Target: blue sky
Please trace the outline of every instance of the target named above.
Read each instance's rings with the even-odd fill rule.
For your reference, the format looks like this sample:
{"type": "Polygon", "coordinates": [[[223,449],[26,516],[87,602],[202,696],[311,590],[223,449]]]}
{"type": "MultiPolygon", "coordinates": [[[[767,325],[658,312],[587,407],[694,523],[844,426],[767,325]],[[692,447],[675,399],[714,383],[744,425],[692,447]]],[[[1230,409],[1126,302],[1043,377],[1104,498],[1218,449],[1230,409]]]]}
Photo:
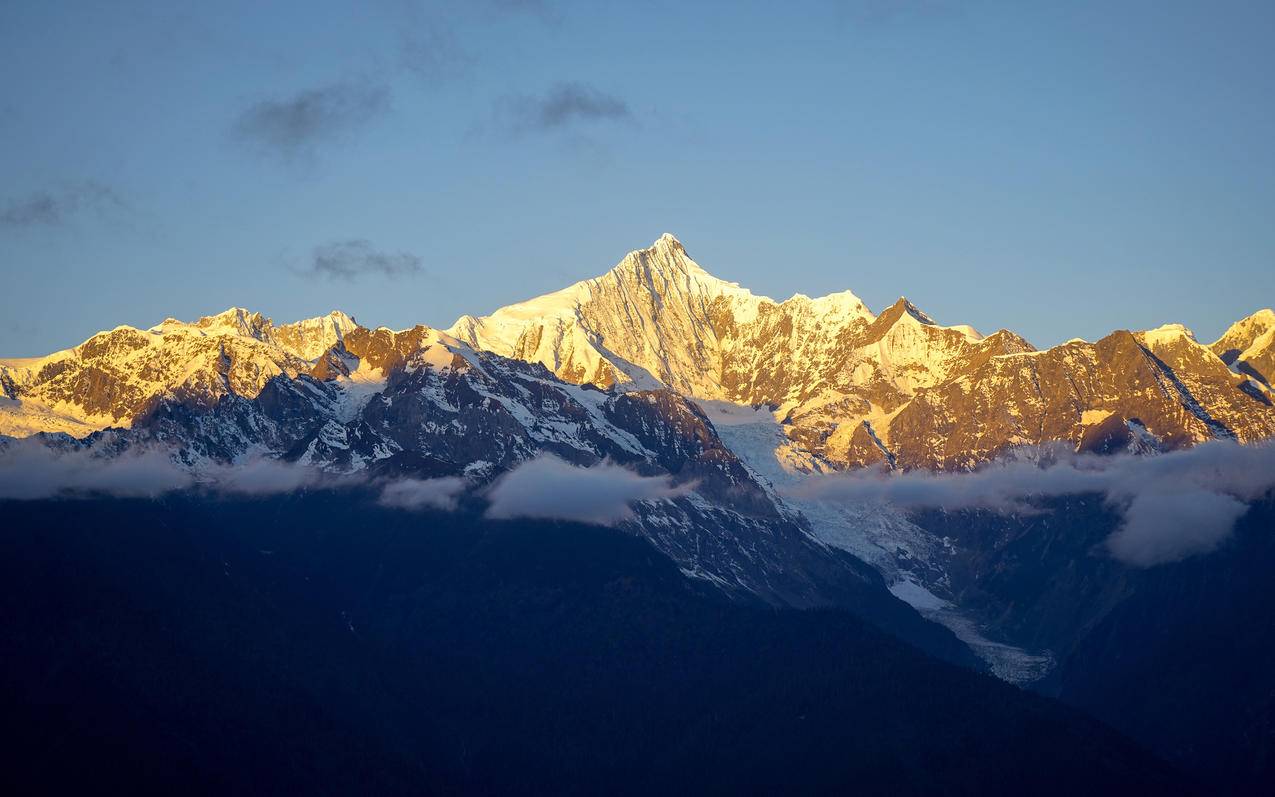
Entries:
{"type": "Polygon", "coordinates": [[[384,0],[377,2],[171,4],[6,2],[0,15],[0,355],[25,357],[72,345],[98,330],[247,306],[284,321],[344,308],[368,325],[442,325],[603,272],[629,251],[672,231],[707,270],[774,298],[852,289],[877,311],[903,294],[942,322],[1013,328],[1039,345],[1178,320],[1211,340],[1230,322],[1275,300],[1275,3],[906,1],[747,3],[384,0]]]}

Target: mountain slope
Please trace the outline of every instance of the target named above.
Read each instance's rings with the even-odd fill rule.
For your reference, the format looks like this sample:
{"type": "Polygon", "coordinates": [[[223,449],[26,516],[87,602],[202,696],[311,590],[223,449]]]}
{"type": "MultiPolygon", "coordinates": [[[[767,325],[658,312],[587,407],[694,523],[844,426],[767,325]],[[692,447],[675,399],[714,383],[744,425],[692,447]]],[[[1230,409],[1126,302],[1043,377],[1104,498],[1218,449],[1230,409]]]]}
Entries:
{"type": "Polygon", "coordinates": [[[210,502],[199,500],[0,503],[5,556],[0,563],[0,637],[8,654],[0,662],[0,699],[11,756],[0,778],[10,793],[96,790],[321,793],[546,793],[758,792],[927,794],[1185,792],[1180,776],[1108,728],[1052,701],[924,656],[840,612],[772,611],[707,597],[648,545],[606,529],[538,522],[490,522],[462,513],[404,514],[346,494],[316,493],[282,499],[210,502]]]}
{"type": "Polygon", "coordinates": [[[1268,495],[1250,506],[1225,544],[1209,555],[1150,569],[1131,568],[1110,557],[1094,554],[1122,520],[1098,495],[1085,495],[1038,501],[1034,511],[1014,515],[974,510],[917,512],[913,520],[952,544],[951,590],[963,606],[1021,644],[1052,651],[1057,666],[1031,688],[1061,698],[1109,722],[1212,785],[1217,794],[1267,794],[1275,768],[1275,594],[1269,577],[1275,562],[1275,496],[1268,495]]]}

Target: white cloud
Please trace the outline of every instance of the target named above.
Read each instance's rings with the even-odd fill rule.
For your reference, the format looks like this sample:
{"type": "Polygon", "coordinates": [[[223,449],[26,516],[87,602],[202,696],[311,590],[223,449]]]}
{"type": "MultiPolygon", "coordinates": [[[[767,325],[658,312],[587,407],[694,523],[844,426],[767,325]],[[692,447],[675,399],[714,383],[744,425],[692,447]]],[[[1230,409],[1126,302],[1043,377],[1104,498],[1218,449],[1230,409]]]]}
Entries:
{"type": "Polygon", "coordinates": [[[33,440],[12,441],[0,451],[0,499],[32,500],[68,495],[106,494],[123,497],[149,497],[190,486],[193,481],[190,475],[178,469],[164,453],[154,450],[127,452],[112,458],[101,458],[81,450],[58,451],[33,440]]]}
{"type": "Polygon", "coordinates": [[[520,465],[498,479],[488,493],[490,504],[485,516],[499,519],[525,517],[563,520],[602,525],[612,525],[633,517],[631,502],[667,499],[684,494],[691,489],[689,485],[673,486],[668,476],[648,477],[607,461],[589,468],[573,466],[554,456],[543,455],[520,465]]]}
{"type": "Polygon", "coordinates": [[[452,510],[456,508],[458,495],[465,489],[466,481],[459,477],[445,477],[425,480],[411,479],[404,479],[387,484],[381,491],[378,501],[382,506],[410,510],[429,508],[452,510]]]}
{"type": "Polygon", "coordinates": [[[1107,548],[1117,559],[1138,567],[1149,567],[1181,560],[1190,556],[1211,552],[1230,536],[1235,522],[1248,509],[1245,503],[1231,496],[1203,490],[1157,493],[1148,492],[1135,495],[1125,508],[1123,524],[1106,541],[1107,548]]]}
{"type": "Polygon", "coordinates": [[[202,471],[201,475],[210,479],[208,486],[218,492],[242,495],[268,495],[286,493],[334,482],[339,479],[314,468],[285,461],[266,458],[258,458],[236,465],[219,466],[202,471]]]}
{"type": "Polygon", "coordinates": [[[1275,488],[1275,446],[1214,441],[1181,451],[1151,457],[1078,455],[1048,449],[1040,460],[1019,459],[991,464],[973,472],[955,473],[861,471],[808,478],[787,490],[798,497],[837,502],[885,502],[904,508],[983,509],[1007,513],[1036,511],[1032,503],[1037,499],[1085,493],[1102,493],[1108,504],[1122,515],[1122,525],[1106,542],[1110,554],[1129,565],[1147,567],[1210,552],[1227,539],[1247,504],[1275,488]]]}

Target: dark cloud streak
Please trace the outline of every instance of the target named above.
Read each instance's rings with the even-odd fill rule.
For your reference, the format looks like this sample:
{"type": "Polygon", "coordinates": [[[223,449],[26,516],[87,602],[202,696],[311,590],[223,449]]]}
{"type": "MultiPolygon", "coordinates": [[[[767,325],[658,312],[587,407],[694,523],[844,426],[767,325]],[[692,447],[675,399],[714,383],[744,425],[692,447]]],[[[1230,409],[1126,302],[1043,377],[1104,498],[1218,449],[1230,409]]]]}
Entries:
{"type": "Polygon", "coordinates": [[[555,85],[541,96],[518,95],[505,98],[497,102],[497,116],[503,128],[514,134],[529,132],[547,132],[566,128],[579,123],[612,122],[632,122],[634,118],[626,102],[618,97],[603,92],[589,85],[575,82],[563,82],[555,85]]]}
{"type": "Polygon", "coordinates": [[[128,206],[112,188],[95,181],[82,181],[51,190],[41,190],[11,201],[0,212],[0,227],[13,228],[24,228],[38,226],[60,226],[80,212],[90,211],[102,216],[115,212],[127,210],[128,206]]]}
{"type": "Polygon", "coordinates": [[[341,82],[302,91],[283,99],[266,99],[252,103],[240,113],[232,128],[232,134],[237,141],[263,154],[279,158],[291,163],[314,158],[321,147],[349,140],[364,130],[374,120],[389,111],[391,91],[383,84],[367,81],[341,82]]]}
{"type": "Polygon", "coordinates": [[[376,249],[370,241],[365,238],[331,242],[314,248],[308,266],[299,270],[302,274],[336,280],[352,281],[365,276],[380,276],[391,278],[419,275],[424,271],[422,258],[409,252],[387,252],[376,249]]]}

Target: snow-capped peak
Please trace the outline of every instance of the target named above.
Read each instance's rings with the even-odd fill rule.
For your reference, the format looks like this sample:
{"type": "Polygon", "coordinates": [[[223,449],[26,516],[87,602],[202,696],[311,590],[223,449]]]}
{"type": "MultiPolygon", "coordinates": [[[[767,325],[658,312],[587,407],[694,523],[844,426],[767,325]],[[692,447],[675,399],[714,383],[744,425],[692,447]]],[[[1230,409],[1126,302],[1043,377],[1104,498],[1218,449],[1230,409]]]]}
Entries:
{"type": "Polygon", "coordinates": [[[1256,343],[1261,338],[1275,328],[1275,311],[1266,307],[1232,324],[1220,338],[1210,346],[1218,355],[1229,362],[1237,358],[1256,343]]]}
{"type": "Polygon", "coordinates": [[[930,326],[937,326],[936,322],[909,300],[905,297],[901,296],[896,302],[894,306],[898,307],[900,311],[900,320],[909,319],[930,326]]]}
{"type": "Polygon", "coordinates": [[[696,360],[696,353],[716,346],[710,315],[717,309],[727,311],[738,321],[755,319],[761,303],[775,304],[769,298],[756,296],[735,283],[715,278],[691,259],[677,238],[667,232],[647,248],[631,251],[608,272],[552,293],[505,307],[485,317],[462,316],[446,332],[473,347],[541,364],[568,381],[651,386],[659,381],[689,390],[711,389],[713,369],[696,360]]]}
{"type": "Polygon", "coordinates": [[[1147,345],[1153,348],[1157,346],[1175,343],[1185,338],[1191,342],[1196,342],[1194,333],[1184,325],[1179,323],[1168,323],[1155,328],[1138,332],[1138,337],[1147,345]]]}
{"type": "Polygon", "coordinates": [[[1275,312],[1268,308],[1259,311],[1233,324],[1220,339],[1210,346],[1213,352],[1234,370],[1256,380],[1269,388],[1275,381],[1275,312]]]}
{"type": "Polygon", "coordinates": [[[1238,321],[1235,326],[1257,326],[1266,327],[1275,326],[1275,311],[1270,308],[1263,308],[1238,321]]]}
{"type": "Polygon", "coordinates": [[[729,296],[751,303],[762,301],[774,301],[764,297],[756,296],[736,283],[717,278],[704,269],[688,255],[682,243],[670,233],[664,233],[650,247],[629,252],[608,274],[585,283],[596,283],[610,276],[636,275],[649,281],[652,290],[663,295],[680,290],[687,293],[700,293],[712,296],[729,296]]]}
{"type": "Polygon", "coordinates": [[[346,313],[335,310],[326,315],[279,326],[273,330],[273,337],[276,344],[307,360],[315,360],[335,344],[342,341],[347,334],[358,326],[355,320],[346,313]]]}
{"type": "Polygon", "coordinates": [[[985,338],[970,325],[960,325],[946,326],[938,324],[935,320],[905,297],[900,297],[893,305],[878,316],[876,326],[879,331],[870,337],[884,336],[901,327],[921,327],[958,333],[970,343],[977,343],[985,338]]]}
{"type": "Polygon", "coordinates": [[[260,340],[264,339],[272,325],[271,320],[260,313],[251,311],[240,307],[233,307],[214,315],[205,316],[192,323],[183,322],[171,317],[150,330],[164,333],[185,330],[196,331],[209,336],[233,335],[250,337],[260,340]]]}
{"type": "Polygon", "coordinates": [[[821,317],[846,319],[859,318],[869,322],[876,318],[861,299],[851,291],[845,290],[814,298],[798,292],[781,304],[786,305],[807,305],[812,313],[821,317]]]}
{"type": "Polygon", "coordinates": [[[486,317],[463,316],[447,332],[476,348],[542,364],[564,380],[604,385],[661,383],[697,397],[783,403],[791,395],[805,395],[846,379],[845,370],[855,371],[849,351],[890,338],[878,355],[885,358],[881,371],[911,388],[929,379],[912,373],[905,377],[892,358],[898,356],[915,372],[926,358],[954,356],[983,338],[969,326],[941,327],[904,298],[877,318],[851,290],[814,298],[799,293],[781,303],[714,276],[692,259],[678,238],[666,233],[645,249],[631,251],[607,273],[535,299],[505,307],[486,317]]]}
{"type": "Polygon", "coordinates": [[[201,317],[192,323],[169,317],[149,330],[163,334],[174,332],[188,331],[210,336],[229,335],[240,335],[257,338],[262,329],[271,325],[271,321],[260,313],[237,307],[233,307],[219,313],[201,317]]]}
{"type": "Polygon", "coordinates": [[[170,317],[147,331],[158,336],[191,335],[203,337],[247,337],[278,347],[290,354],[306,360],[315,360],[357,326],[355,319],[342,311],[334,310],[325,315],[276,326],[272,320],[260,313],[237,307],[233,307],[215,315],[205,316],[194,322],[186,322],[170,317]]]}
{"type": "Polygon", "coordinates": [[[282,374],[291,377],[313,371],[322,357],[358,327],[353,318],[340,311],[279,326],[261,313],[236,306],[189,323],[171,317],[146,330],[124,325],[96,334],[75,347],[42,358],[0,362],[0,390],[20,403],[0,413],[0,434],[63,431],[79,436],[107,426],[127,426],[157,398],[177,396],[197,402],[213,402],[230,392],[245,397],[255,396],[271,378],[282,374]]]}

